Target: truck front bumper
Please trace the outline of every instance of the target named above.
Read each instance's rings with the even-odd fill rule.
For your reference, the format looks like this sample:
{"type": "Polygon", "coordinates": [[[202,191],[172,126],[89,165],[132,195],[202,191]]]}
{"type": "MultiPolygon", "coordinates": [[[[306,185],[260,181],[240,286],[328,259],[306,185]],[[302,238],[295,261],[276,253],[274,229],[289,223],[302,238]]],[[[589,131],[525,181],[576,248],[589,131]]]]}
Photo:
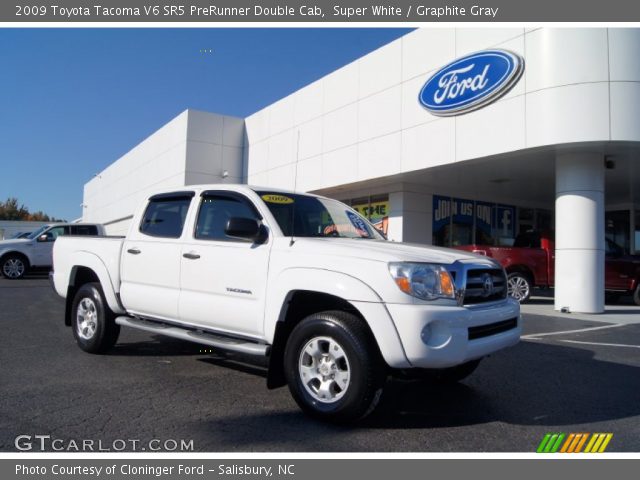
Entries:
{"type": "Polygon", "coordinates": [[[519,303],[510,298],[503,301],[485,305],[481,304],[469,307],[458,307],[406,304],[386,304],[395,325],[408,361],[415,368],[444,368],[458,365],[471,360],[477,359],[518,343],[522,331],[519,303]]]}

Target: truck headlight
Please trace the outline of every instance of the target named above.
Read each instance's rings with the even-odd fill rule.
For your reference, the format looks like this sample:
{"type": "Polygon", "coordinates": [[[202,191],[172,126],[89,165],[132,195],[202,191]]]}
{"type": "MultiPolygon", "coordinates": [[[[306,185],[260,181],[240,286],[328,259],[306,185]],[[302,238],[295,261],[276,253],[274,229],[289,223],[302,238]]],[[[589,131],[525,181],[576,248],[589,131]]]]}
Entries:
{"type": "Polygon", "coordinates": [[[425,300],[433,300],[439,298],[455,299],[455,287],[450,273],[441,265],[424,263],[394,262],[388,264],[390,273],[400,290],[409,295],[425,300]]]}

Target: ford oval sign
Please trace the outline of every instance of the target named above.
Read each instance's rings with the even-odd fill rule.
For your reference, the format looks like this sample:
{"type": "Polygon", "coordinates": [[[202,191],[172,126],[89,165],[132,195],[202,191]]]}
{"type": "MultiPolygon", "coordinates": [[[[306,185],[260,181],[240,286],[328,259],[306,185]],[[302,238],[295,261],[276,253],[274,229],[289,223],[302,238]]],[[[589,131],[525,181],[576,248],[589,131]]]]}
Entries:
{"type": "Polygon", "coordinates": [[[427,81],[420,92],[419,101],[428,111],[437,116],[451,116],[466,113],[482,107],[496,100],[509,91],[519,80],[524,70],[524,60],[519,56],[509,51],[496,49],[478,52],[458,59],[442,68],[427,81]]]}

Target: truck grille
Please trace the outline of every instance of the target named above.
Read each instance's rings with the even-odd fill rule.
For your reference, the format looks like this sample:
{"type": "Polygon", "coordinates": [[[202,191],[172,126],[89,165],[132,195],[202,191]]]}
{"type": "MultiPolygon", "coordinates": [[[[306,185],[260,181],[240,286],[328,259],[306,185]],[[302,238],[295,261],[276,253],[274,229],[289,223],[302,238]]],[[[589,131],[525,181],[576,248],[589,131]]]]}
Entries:
{"type": "Polygon", "coordinates": [[[471,269],[467,271],[464,298],[463,303],[467,305],[472,304],[476,304],[494,301],[506,298],[507,292],[505,275],[503,269],[494,269],[487,268],[483,269],[471,269]]]}

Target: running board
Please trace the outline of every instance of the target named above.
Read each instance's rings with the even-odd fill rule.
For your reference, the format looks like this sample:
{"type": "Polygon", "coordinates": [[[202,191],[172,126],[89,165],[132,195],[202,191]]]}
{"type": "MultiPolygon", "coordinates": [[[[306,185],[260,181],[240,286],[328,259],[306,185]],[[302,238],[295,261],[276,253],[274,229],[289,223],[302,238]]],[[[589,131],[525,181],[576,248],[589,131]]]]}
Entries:
{"type": "Polygon", "coordinates": [[[171,337],[202,344],[222,349],[251,355],[262,356],[267,356],[269,347],[270,346],[244,340],[217,335],[200,331],[196,331],[156,322],[148,321],[124,316],[120,316],[115,319],[116,324],[171,337]]]}

